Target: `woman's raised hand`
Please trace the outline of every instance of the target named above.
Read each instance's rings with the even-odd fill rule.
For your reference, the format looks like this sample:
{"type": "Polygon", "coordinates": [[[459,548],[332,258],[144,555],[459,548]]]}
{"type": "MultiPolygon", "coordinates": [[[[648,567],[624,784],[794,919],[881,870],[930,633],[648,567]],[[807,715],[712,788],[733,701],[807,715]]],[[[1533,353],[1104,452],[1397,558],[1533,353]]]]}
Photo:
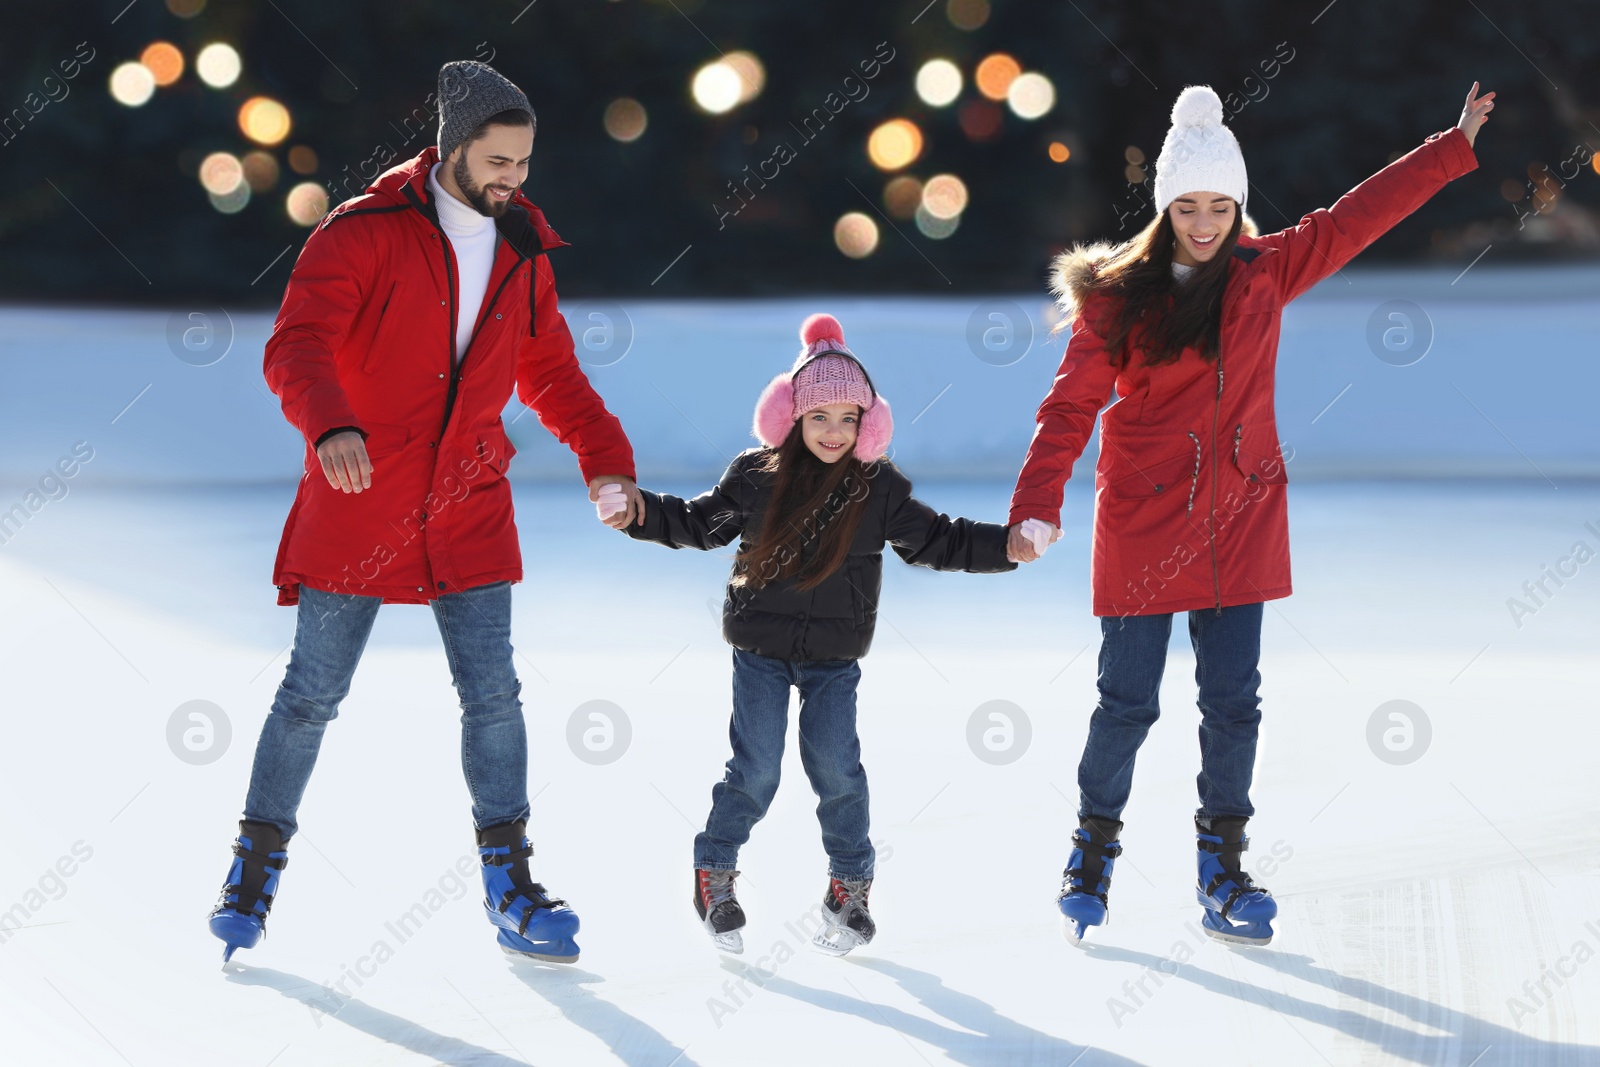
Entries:
{"type": "Polygon", "coordinates": [[[1457,127],[1463,131],[1470,145],[1474,144],[1477,131],[1485,122],[1489,112],[1494,108],[1494,91],[1478,97],[1479,83],[1475,81],[1467,96],[1457,127]]]}

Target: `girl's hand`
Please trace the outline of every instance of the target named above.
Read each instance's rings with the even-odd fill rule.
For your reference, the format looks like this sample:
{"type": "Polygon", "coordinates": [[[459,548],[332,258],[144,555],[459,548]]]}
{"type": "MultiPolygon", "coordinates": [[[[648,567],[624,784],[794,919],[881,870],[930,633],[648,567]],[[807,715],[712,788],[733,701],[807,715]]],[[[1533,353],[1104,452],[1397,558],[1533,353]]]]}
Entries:
{"type": "Polygon", "coordinates": [[[1457,125],[1464,133],[1470,145],[1474,144],[1477,131],[1485,122],[1489,112],[1494,108],[1494,92],[1490,92],[1481,97],[1477,96],[1479,83],[1475,82],[1467,95],[1464,107],[1457,125]]]}
{"type": "Polygon", "coordinates": [[[636,521],[643,525],[644,502],[633,480],[616,476],[602,476],[590,482],[590,500],[596,504],[598,517],[604,524],[615,529],[624,529],[631,522],[636,521]]]}

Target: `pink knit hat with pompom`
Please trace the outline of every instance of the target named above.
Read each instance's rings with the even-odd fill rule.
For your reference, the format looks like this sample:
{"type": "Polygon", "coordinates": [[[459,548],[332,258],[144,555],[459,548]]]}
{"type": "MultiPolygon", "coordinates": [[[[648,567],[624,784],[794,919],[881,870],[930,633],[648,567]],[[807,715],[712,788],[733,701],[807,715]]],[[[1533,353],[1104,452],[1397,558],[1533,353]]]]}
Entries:
{"type": "Polygon", "coordinates": [[[802,348],[793,367],[773,379],[764,390],[756,406],[753,433],[764,446],[775,448],[782,444],[800,417],[808,412],[833,403],[854,403],[863,410],[853,454],[863,462],[871,462],[885,455],[892,435],[892,417],[887,400],[877,394],[862,365],[844,342],[842,327],[832,315],[814,314],[805,319],[800,330],[802,348]]]}

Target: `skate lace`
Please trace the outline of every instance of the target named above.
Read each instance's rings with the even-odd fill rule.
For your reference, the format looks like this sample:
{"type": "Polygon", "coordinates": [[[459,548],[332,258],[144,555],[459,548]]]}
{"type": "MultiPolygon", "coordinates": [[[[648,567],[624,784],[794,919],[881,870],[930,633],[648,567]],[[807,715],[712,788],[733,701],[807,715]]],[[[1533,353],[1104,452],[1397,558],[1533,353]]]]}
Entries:
{"type": "Polygon", "coordinates": [[[849,880],[833,879],[832,886],[834,897],[842,907],[848,908],[853,905],[865,910],[868,904],[868,897],[872,880],[849,880]]]}
{"type": "Polygon", "coordinates": [[[708,911],[715,909],[718,905],[735,900],[735,891],[734,882],[740,872],[733,870],[702,870],[700,874],[700,885],[703,901],[708,911]]]}

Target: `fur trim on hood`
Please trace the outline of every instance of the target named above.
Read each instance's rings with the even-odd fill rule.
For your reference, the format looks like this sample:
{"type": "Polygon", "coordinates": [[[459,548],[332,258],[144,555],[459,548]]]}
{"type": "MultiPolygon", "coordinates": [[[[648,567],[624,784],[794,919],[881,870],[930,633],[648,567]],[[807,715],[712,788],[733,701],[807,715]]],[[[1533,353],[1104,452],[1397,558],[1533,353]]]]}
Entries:
{"type": "MultiPolygon", "coordinates": [[[[1073,246],[1055,256],[1049,272],[1049,290],[1055,296],[1063,324],[1071,323],[1088,295],[1095,268],[1120,250],[1124,244],[1100,241],[1073,246]]],[[[1240,239],[1258,237],[1258,228],[1246,212],[1242,219],[1240,239]]]]}

